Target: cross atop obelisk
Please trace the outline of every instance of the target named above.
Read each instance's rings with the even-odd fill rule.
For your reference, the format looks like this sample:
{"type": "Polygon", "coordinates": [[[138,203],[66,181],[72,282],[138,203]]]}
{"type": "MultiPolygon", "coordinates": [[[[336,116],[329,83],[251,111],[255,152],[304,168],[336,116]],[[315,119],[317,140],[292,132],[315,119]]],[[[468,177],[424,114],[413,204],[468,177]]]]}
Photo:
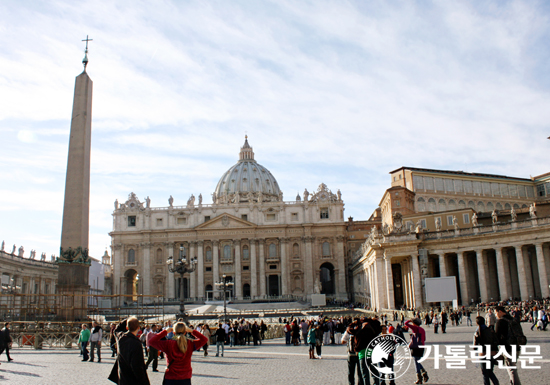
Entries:
{"type": "Polygon", "coordinates": [[[89,41],[93,41],[93,39],[89,39],[89,38],[88,34],[86,38],[87,39],[81,40],[86,42],[85,52],[85,56],[82,62],[84,67],[84,71],[85,73],[86,69],[88,63],[88,59],[87,55],[88,51],[88,43],[89,41]]]}

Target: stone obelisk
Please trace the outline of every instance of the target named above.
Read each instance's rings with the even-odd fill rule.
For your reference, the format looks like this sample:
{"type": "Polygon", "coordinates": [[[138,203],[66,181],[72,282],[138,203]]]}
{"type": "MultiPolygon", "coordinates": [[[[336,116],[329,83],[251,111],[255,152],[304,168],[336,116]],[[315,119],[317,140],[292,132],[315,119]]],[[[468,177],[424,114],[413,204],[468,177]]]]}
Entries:
{"type": "Polygon", "coordinates": [[[83,62],[84,71],[76,77],[70,133],[66,179],[60,253],[57,262],[59,266],[58,275],[58,292],[62,295],[63,301],[58,315],[62,318],[68,320],[86,319],[89,289],[89,272],[90,260],[88,256],[89,223],[90,179],[91,127],[92,113],[92,81],[86,72],[88,47],[88,40],[87,36],[85,55],[83,62]]]}

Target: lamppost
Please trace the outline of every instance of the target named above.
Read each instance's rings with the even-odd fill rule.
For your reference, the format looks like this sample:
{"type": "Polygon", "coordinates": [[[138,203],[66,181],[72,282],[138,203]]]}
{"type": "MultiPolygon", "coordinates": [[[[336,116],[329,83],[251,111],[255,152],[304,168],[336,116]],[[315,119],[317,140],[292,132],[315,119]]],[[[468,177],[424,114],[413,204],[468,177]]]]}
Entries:
{"type": "Polygon", "coordinates": [[[223,290],[224,296],[223,294],[224,304],[224,318],[225,322],[228,322],[227,314],[226,301],[226,288],[231,287],[235,284],[231,281],[227,281],[227,277],[224,273],[222,276],[222,281],[220,282],[215,282],[215,285],[223,290]]]}
{"type": "Polygon", "coordinates": [[[180,252],[179,256],[178,261],[174,261],[170,256],[166,262],[170,272],[180,274],[180,315],[176,318],[183,318],[185,322],[187,318],[185,311],[184,298],[184,284],[183,277],[185,273],[191,273],[195,271],[197,266],[197,258],[192,258],[188,260],[183,254],[183,244],[180,245],[180,252]]]}

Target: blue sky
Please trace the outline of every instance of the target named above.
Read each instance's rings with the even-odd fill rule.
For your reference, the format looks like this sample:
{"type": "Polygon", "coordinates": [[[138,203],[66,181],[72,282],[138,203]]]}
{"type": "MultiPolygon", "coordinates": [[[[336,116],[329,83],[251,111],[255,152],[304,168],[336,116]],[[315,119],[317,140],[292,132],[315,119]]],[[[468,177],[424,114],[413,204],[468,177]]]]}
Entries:
{"type": "Polygon", "coordinates": [[[550,171],[548,156],[550,152],[550,90],[549,7],[545,2],[525,1],[420,2],[354,1],[104,1],[82,2],[60,1],[38,2],[1,1],[0,12],[0,239],[25,248],[58,255],[74,78],[82,71],[83,40],[91,35],[88,73],[94,82],[90,234],[91,256],[100,257],[109,243],[114,199],[124,202],[131,191],[141,199],[151,196],[152,206],[166,206],[168,197],[174,195],[175,205],[184,204],[190,195],[202,193],[207,204],[219,178],[236,160],[246,132],[259,162],[273,173],[288,200],[307,187],[311,192],[323,181],[334,191],[341,189],[347,216],[365,220],[372,213],[390,182],[388,172],[401,166],[470,171],[527,177],[550,171]]]}

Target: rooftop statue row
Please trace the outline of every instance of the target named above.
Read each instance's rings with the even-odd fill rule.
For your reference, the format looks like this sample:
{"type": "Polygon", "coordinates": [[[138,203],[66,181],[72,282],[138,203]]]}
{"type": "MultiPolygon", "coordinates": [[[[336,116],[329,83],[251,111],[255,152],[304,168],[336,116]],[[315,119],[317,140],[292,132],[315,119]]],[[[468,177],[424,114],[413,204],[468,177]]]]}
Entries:
{"type": "MultiPolygon", "coordinates": [[[[283,194],[281,191],[278,195],[262,193],[261,191],[258,192],[238,192],[232,193],[226,192],[217,195],[215,191],[212,195],[212,200],[214,205],[225,205],[247,203],[283,202],[283,194]]],[[[342,202],[340,189],[335,195],[323,182],[314,193],[310,194],[306,188],[303,194],[303,200],[305,202],[342,202]]],[[[119,204],[118,198],[114,203],[115,210],[134,209],[138,209],[143,210],[151,208],[151,199],[148,197],[145,198],[145,204],[139,200],[135,193],[129,193],[128,199],[125,203],[119,204]]],[[[196,197],[192,194],[189,198],[186,205],[187,208],[194,208],[196,197]]],[[[202,208],[203,200],[202,193],[198,195],[198,206],[202,208]]],[[[168,202],[170,207],[174,207],[174,198],[170,195],[168,202]]],[[[297,203],[302,200],[299,193],[296,198],[297,203]]]]}
{"type": "MultiPolygon", "coordinates": [[[[17,249],[15,244],[13,246],[11,253],[7,253],[5,250],[5,241],[3,241],[1,245],[0,251],[10,255],[17,256],[23,258],[24,258],[24,253],[25,251],[23,246],[20,246],[18,250],[17,249]],[[16,250],[17,250],[17,254],[16,255],[16,250]]],[[[36,250],[31,250],[30,254],[29,259],[35,260],[36,258],[36,250]]],[[[47,253],[43,252],[40,257],[40,261],[46,261],[46,254],[47,253]]],[[[51,262],[55,262],[55,255],[51,255],[51,262]]]]}

